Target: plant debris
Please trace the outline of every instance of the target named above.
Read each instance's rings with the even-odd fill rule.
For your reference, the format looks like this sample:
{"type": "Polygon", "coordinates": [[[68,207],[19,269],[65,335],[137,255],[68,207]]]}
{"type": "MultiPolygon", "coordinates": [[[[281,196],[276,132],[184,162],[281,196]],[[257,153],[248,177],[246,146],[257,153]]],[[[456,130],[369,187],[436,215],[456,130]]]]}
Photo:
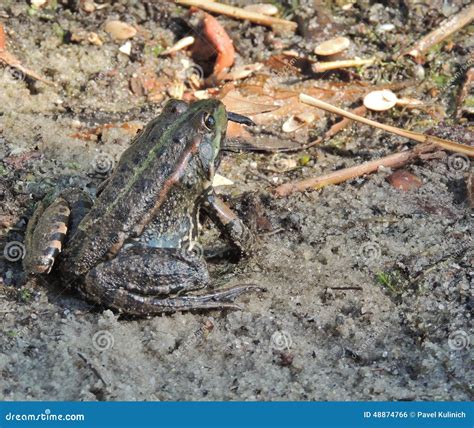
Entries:
{"type": "Polygon", "coordinates": [[[48,85],[53,85],[53,83],[44,78],[34,71],[30,69],[23,66],[19,59],[14,56],[14,55],[7,51],[6,46],[6,37],[4,28],[0,23],[0,62],[9,67],[15,69],[11,72],[16,80],[20,80],[23,74],[31,78],[42,82],[48,85]]]}
{"type": "Polygon", "coordinates": [[[292,31],[296,30],[297,24],[294,22],[265,15],[240,8],[223,4],[209,0],[175,0],[179,4],[197,7],[208,11],[228,16],[237,19],[249,20],[253,23],[272,27],[275,29],[282,29],[292,31]]]}
{"type": "Polygon", "coordinates": [[[366,118],[360,117],[352,113],[343,110],[305,94],[300,94],[300,100],[305,103],[338,114],[342,115],[350,119],[379,128],[392,133],[414,140],[421,143],[433,143],[447,150],[465,154],[471,157],[474,157],[474,147],[468,146],[464,144],[458,143],[434,136],[406,130],[383,124],[366,118]]]}
{"type": "Polygon", "coordinates": [[[372,59],[360,59],[356,58],[354,59],[340,60],[334,61],[318,62],[313,64],[312,68],[315,73],[323,73],[332,70],[354,67],[360,67],[366,65],[370,65],[374,63],[376,59],[370,58],[372,59]]]}
{"type": "Polygon", "coordinates": [[[331,184],[339,184],[351,179],[375,172],[382,168],[397,168],[418,159],[422,155],[438,150],[437,145],[430,144],[428,145],[418,146],[413,149],[390,155],[355,166],[343,169],[317,177],[310,178],[295,182],[286,183],[274,189],[275,194],[280,197],[288,196],[296,192],[301,192],[310,189],[319,189],[331,184]]]}
{"type": "Polygon", "coordinates": [[[460,29],[469,24],[474,20],[474,4],[472,4],[444,21],[434,30],[425,36],[402,54],[403,55],[409,55],[415,58],[418,58],[433,46],[441,42],[460,29]]]}

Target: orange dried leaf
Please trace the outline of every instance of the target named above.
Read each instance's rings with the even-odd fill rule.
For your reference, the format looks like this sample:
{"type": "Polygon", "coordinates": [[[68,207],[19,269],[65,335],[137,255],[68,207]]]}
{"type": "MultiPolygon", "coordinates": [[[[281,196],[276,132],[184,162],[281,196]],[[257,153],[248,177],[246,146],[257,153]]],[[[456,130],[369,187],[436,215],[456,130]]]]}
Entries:
{"type": "Polygon", "coordinates": [[[228,139],[234,139],[241,138],[239,139],[249,140],[252,138],[251,135],[247,129],[243,125],[236,123],[232,122],[228,122],[227,131],[226,130],[226,135],[228,139]]]}
{"type": "Polygon", "coordinates": [[[232,40],[228,35],[220,23],[212,15],[205,13],[203,21],[203,31],[206,38],[214,47],[217,52],[217,57],[213,72],[216,76],[225,69],[233,65],[235,58],[235,51],[232,40]]]}
{"type": "Polygon", "coordinates": [[[5,50],[6,46],[6,37],[4,29],[2,25],[0,23],[0,51],[1,51],[5,50]]]}

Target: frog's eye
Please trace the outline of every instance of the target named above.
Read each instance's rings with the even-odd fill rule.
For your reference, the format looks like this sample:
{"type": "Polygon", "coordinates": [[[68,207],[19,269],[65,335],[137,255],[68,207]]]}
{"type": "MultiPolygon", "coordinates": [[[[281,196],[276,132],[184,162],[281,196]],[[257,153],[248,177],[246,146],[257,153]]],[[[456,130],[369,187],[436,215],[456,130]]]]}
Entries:
{"type": "Polygon", "coordinates": [[[216,122],[214,118],[211,114],[209,114],[204,117],[204,123],[206,127],[210,130],[213,130],[216,124],[216,122]]]}

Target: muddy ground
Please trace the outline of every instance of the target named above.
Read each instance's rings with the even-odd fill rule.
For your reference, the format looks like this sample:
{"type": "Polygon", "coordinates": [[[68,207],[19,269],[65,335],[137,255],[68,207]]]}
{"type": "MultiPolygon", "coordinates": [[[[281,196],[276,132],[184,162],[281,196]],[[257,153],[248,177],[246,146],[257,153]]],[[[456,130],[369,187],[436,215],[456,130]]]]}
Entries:
{"type": "MultiPolygon", "coordinates": [[[[55,83],[52,87],[0,68],[0,190],[1,204],[0,363],[0,400],[469,400],[473,398],[472,331],[473,274],[472,219],[466,182],[470,164],[444,154],[404,167],[423,181],[420,187],[404,192],[389,184],[390,169],[321,190],[276,199],[272,191],[276,184],[345,167],[414,145],[406,140],[355,124],[337,137],[337,143],[308,150],[311,162],[299,161],[306,152],[286,155],[304,165],[292,171],[274,171],[274,154],[227,153],[219,171],[236,183],[220,190],[248,224],[256,229],[260,242],[257,253],[236,263],[222,259],[209,264],[216,284],[257,283],[267,290],[238,298],[242,311],[184,313],[140,319],[127,318],[83,301],[73,290],[65,290],[58,279],[25,279],[18,256],[5,250],[23,241],[26,222],[36,202],[56,186],[94,189],[111,169],[106,162],[115,160],[131,141],[134,125],[141,126],[158,113],[169,94],[153,99],[130,89],[130,81],[145,62],[159,75],[183,66],[178,60],[188,56],[160,58],[143,40],[159,40],[171,45],[176,39],[173,17],[187,18],[187,10],[164,3],[119,1],[90,13],[60,4],[53,10],[33,10],[27,2],[6,0],[0,7],[0,22],[7,29],[8,47],[31,69],[55,83]],[[130,57],[119,52],[121,44],[110,39],[103,29],[104,22],[112,17],[139,26],[130,57]],[[80,32],[96,32],[105,43],[99,46],[69,37],[80,32]],[[128,123],[127,127],[108,127],[92,138],[83,132],[104,123],[128,123]]],[[[360,54],[386,53],[395,46],[415,40],[461,8],[464,2],[449,3],[389,2],[385,5],[362,1],[343,12],[344,2],[334,2],[324,8],[339,33],[349,34],[363,21],[369,29],[391,22],[392,34],[375,37],[359,35],[353,52],[360,54]]],[[[444,136],[472,142],[472,121],[451,121],[457,73],[469,60],[472,37],[466,29],[453,36],[454,49],[438,49],[423,66],[412,65],[411,73],[420,79],[410,95],[443,107],[442,117],[434,119],[425,112],[404,110],[395,115],[372,114],[372,118],[423,131],[444,120],[444,136]],[[445,124],[459,126],[452,133],[445,124]]],[[[321,31],[312,37],[286,37],[268,47],[271,30],[219,17],[233,39],[241,44],[237,61],[243,64],[259,61],[280,50],[298,47],[310,53],[318,41],[328,38],[311,2],[301,2],[300,20],[321,31]]],[[[208,222],[204,226],[205,247],[216,245],[217,232],[208,222]]],[[[287,85],[296,85],[303,79],[298,77],[287,85]]],[[[284,9],[290,19],[295,10],[284,9]]]]}

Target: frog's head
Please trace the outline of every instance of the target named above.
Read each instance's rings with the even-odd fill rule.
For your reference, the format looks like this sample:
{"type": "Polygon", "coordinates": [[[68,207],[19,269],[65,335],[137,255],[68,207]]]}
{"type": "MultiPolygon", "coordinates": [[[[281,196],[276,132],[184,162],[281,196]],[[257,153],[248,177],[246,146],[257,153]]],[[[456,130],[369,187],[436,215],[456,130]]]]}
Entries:
{"type": "Polygon", "coordinates": [[[188,112],[197,141],[197,156],[198,162],[206,179],[212,181],[216,169],[218,165],[221,145],[225,137],[227,126],[227,113],[224,106],[220,101],[213,99],[196,101],[189,108],[188,112]]]}

